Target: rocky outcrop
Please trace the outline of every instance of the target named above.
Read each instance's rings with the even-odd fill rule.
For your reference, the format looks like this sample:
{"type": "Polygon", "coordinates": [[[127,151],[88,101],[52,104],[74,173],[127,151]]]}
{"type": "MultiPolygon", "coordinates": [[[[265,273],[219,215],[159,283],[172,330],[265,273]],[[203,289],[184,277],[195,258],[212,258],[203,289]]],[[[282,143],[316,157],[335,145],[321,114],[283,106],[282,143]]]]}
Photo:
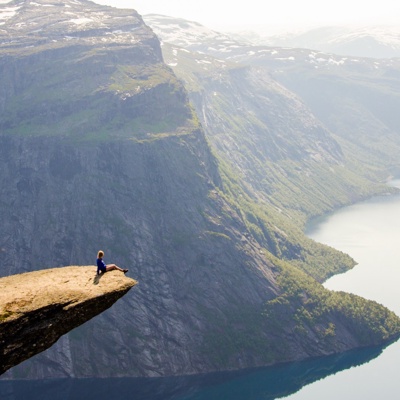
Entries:
{"type": "Polygon", "coordinates": [[[79,266],[67,267],[43,270],[0,278],[0,374],[38,353],[52,346],[61,336],[107,309],[135,285],[136,281],[127,277],[119,271],[113,271],[103,275],[96,275],[96,268],[92,266],[83,267],[79,266]]]}

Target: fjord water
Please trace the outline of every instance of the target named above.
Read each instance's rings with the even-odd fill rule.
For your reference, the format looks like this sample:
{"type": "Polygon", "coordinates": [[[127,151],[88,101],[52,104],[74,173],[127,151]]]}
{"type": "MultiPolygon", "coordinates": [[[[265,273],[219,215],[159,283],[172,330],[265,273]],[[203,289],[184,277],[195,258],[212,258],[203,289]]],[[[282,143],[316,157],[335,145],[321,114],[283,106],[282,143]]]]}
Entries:
{"type": "MultiPolygon", "coordinates": [[[[0,381],[0,400],[76,400],[83,399],[110,400],[270,400],[280,398],[292,400],[362,400],[382,398],[391,399],[400,398],[399,364],[400,360],[400,341],[386,347],[370,349],[363,349],[335,356],[275,367],[237,373],[214,374],[192,377],[149,379],[101,379],[79,380],[51,380],[38,382],[0,381]]],[[[341,290],[354,293],[383,304],[400,315],[400,194],[387,196],[381,196],[344,208],[309,225],[307,231],[308,236],[351,255],[358,264],[354,269],[344,274],[333,277],[324,284],[331,290],[341,290]]],[[[391,183],[400,189],[400,180],[391,183]]]]}
{"type": "MultiPolygon", "coordinates": [[[[352,256],[358,264],[354,269],[343,274],[332,277],[323,285],[329,289],[350,292],[378,302],[400,315],[400,194],[388,196],[380,196],[342,209],[309,225],[307,235],[319,242],[327,244],[352,256]]],[[[321,398],[325,400],[335,399],[364,400],[383,398],[391,399],[400,398],[399,364],[400,360],[400,340],[387,348],[381,356],[362,366],[329,377],[324,380],[305,387],[300,392],[286,398],[292,400],[309,400],[321,398]]],[[[395,180],[390,183],[400,189],[400,180],[395,180]]]]}

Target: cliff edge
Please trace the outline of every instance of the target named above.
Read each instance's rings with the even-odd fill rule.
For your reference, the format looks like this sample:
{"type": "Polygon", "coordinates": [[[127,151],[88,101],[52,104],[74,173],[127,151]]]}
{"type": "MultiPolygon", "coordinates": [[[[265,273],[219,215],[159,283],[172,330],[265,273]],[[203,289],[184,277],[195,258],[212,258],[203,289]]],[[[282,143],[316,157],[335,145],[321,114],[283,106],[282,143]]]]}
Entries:
{"type": "Polygon", "coordinates": [[[100,276],[96,276],[96,268],[92,266],[70,266],[61,268],[43,270],[5,277],[0,279],[0,374],[23,361],[48,348],[58,340],[61,336],[107,309],[115,302],[129,291],[137,282],[118,271],[112,271],[100,276]]]}

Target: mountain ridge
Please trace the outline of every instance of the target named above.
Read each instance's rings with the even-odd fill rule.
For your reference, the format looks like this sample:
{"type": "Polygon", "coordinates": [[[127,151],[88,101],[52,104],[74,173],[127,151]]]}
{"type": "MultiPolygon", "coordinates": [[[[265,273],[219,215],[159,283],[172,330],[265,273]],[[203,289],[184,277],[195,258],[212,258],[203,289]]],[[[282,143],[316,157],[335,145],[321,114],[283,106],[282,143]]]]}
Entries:
{"type": "Polygon", "coordinates": [[[314,52],[327,53],[333,56],[344,57],[374,58],[381,61],[387,59],[399,57],[400,41],[400,30],[395,25],[335,26],[324,26],[306,29],[289,30],[281,34],[265,34],[261,26],[256,30],[249,29],[244,31],[237,30],[217,31],[208,28],[197,22],[169,16],[154,14],[146,14],[142,17],[165,41],[179,46],[199,50],[201,42],[209,43],[213,49],[223,52],[234,46],[267,47],[278,49],[307,49],[314,52]],[[162,34],[158,29],[163,25],[162,34]],[[171,27],[166,31],[165,26],[171,27]]]}
{"type": "MultiPolygon", "coordinates": [[[[233,46],[225,45],[222,40],[214,43],[216,35],[212,36],[212,41],[206,41],[206,34],[203,41],[191,41],[189,48],[196,55],[198,66],[206,76],[211,74],[205,72],[208,67],[212,71],[212,64],[218,62],[222,69],[233,69],[237,66],[256,68],[260,70],[260,79],[266,76],[297,96],[309,110],[340,144],[343,150],[347,147],[349,139],[352,154],[356,145],[358,154],[362,154],[366,161],[362,167],[366,170],[370,169],[371,159],[382,168],[382,160],[387,157],[386,153],[390,153],[389,160],[386,167],[396,169],[395,153],[388,150],[398,148],[397,118],[391,107],[383,107],[383,104],[390,104],[397,102],[396,88],[400,66],[396,59],[375,59],[359,57],[348,57],[306,49],[262,46],[236,42],[233,46]],[[373,142],[382,143],[381,148],[372,146],[373,142]],[[343,114],[347,118],[337,118],[333,116],[343,114]],[[373,98],[380,98],[375,104],[373,98]],[[353,123],[352,114],[357,121],[353,123]],[[381,139],[383,134],[387,141],[381,139]],[[378,135],[376,129],[382,133],[378,135]]],[[[167,62],[180,75],[184,76],[185,65],[184,52],[170,47],[179,45],[169,33],[168,24],[175,24],[175,19],[162,17],[158,20],[154,14],[148,22],[167,45],[163,47],[167,62]],[[182,60],[182,68],[177,63],[177,54],[182,60]]],[[[180,27],[180,37],[195,38],[187,26],[180,27]]],[[[195,78],[185,79],[189,92],[195,92],[197,87],[191,88],[195,78]]],[[[386,178],[382,174],[378,179],[382,181],[386,178]]],[[[191,65],[186,70],[194,69],[191,65]]],[[[392,172],[385,172],[388,177],[392,172]]]]}
{"type": "Polygon", "coordinates": [[[350,26],[329,26],[316,28],[301,32],[295,33],[288,33],[281,35],[272,35],[268,36],[254,32],[232,33],[235,38],[244,40],[246,39],[256,45],[264,45],[284,47],[305,48],[317,50],[328,53],[332,53],[343,56],[366,57],[379,59],[400,57],[400,32],[397,26],[379,26],[371,25],[367,26],[352,27],[350,26]]]}
{"type": "MultiPolygon", "coordinates": [[[[215,153],[223,162],[224,173],[228,173],[242,189],[233,196],[241,200],[249,218],[249,225],[262,221],[262,232],[255,227],[256,235],[274,255],[284,254],[287,259],[304,268],[321,282],[333,273],[323,274],[322,259],[311,261],[315,254],[317,245],[310,246],[307,257],[298,249],[306,247],[307,238],[299,239],[302,233],[298,232],[297,238],[286,239],[299,226],[304,226],[306,220],[377,193],[388,193],[392,190],[381,183],[391,173],[380,166],[380,170],[371,166],[371,160],[378,157],[370,151],[362,166],[354,164],[354,149],[350,154],[340,140],[317,115],[300,93],[288,89],[283,78],[300,75],[305,71],[310,75],[339,74],[343,70],[359,68],[361,63],[349,59],[349,67],[341,63],[330,63],[331,55],[317,60],[312,51],[293,49],[272,49],[244,46],[233,46],[230,51],[221,52],[221,57],[216,59],[214,48],[208,42],[203,39],[197,42],[202,51],[183,49],[174,44],[167,43],[169,28],[164,28],[165,18],[159,26],[154,15],[151,21],[155,29],[164,41],[162,48],[165,60],[183,81],[215,153]],[[310,262],[319,268],[311,271],[310,262]],[[288,56],[283,58],[279,57],[281,51],[288,56]],[[251,204],[251,197],[259,204],[251,204]],[[280,210],[278,219],[275,210],[280,210]]],[[[390,141],[390,148],[397,148],[399,140],[392,135],[387,135],[390,141]]],[[[336,261],[335,272],[342,272],[347,264],[343,261],[338,266],[336,261]]],[[[369,71],[376,71],[377,66],[365,60],[369,71]]],[[[354,141],[366,147],[365,141],[355,136],[354,141]]],[[[185,36],[188,28],[184,25],[182,33],[173,32],[179,36],[185,36]]],[[[378,150],[388,154],[386,143],[378,150]]],[[[396,164],[395,158],[385,156],[390,163],[396,164]]],[[[378,144],[381,139],[377,137],[372,140],[378,144]]],[[[197,49],[196,44],[192,42],[190,48],[197,49]]],[[[319,99],[319,105],[329,100],[319,99]]],[[[176,21],[167,19],[174,27],[176,21]]]]}

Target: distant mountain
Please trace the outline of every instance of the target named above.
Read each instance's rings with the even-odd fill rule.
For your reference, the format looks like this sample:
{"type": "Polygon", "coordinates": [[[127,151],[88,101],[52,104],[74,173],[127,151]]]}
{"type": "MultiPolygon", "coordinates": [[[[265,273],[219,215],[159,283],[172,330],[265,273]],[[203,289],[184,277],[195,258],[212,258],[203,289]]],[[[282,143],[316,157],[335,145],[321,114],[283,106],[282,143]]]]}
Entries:
{"type": "Polygon", "coordinates": [[[400,28],[396,26],[370,26],[355,28],[343,26],[322,27],[304,31],[295,31],[277,35],[267,35],[257,31],[239,31],[222,33],[207,28],[196,22],[172,17],[152,14],[143,16],[145,20],[164,41],[185,48],[204,52],[206,44],[209,51],[213,51],[221,57],[225,51],[237,47],[242,47],[248,45],[252,47],[297,48],[307,49],[327,53],[331,53],[341,56],[366,57],[377,58],[389,58],[400,57],[400,28]]]}
{"type": "MultiPolygon", "coordinates": [[[[220,69],[225,70],[239,66],[250,66],[258,69],[260,76],[268,76],[296,95],[331,133],[340,141],[342,150],[348,155],[348,159],[364,161],[361,170],[368,171],[373,163],[396,172],[399,168],[398,153],[400,149],[400,122],[397,111],[400,104],[398,88],[400,84],[400,61],[396,59],[378,59],[342,56],[304,48],[252,45],[245,41],[230,43],[224,40],[219,40],[219,36],[212,32],[212,40],[206,41],[206,34],[199,42],[192,39],[196,37],[185,29],[180,34],[191,38],[188,48],[199,53],[195,56],[198,68],[202,67],[205,73],[219,63],[220,69]]],[[[168,63],[179,74],[184,74],[186,60],[178,61],[185,53],[179,51],[178,47],[172,53],[165,45],[163,51],[168,63]]],[[[174,46],[179,46],[168,33],[165,23],[165,16],[157,22],[157,16],[152,16],[151,20],[146,20],[162,40],[169,41],[174,46]]],[[[169,23],[175,24],[172,17],[169,23]]]]}
{"type": "Polygon", "coordinates": [[[239,32],[231,35],[237,40],[250,42],[254,45],[261,45],[285,47],[304,48],[316,50],[339,55],[359,57],[386,58],[400,57],[400,28],[397,26],[368,26],[360,28],[355,28],[343,26],[334,26],[332,27],[323,27],[314,29],[299,33],[287,33],[283,35],[268,36],[255,32],[239,32]]]}
{"type": "Polygon", "coordinates": [[[204,45],[209,51],[223,52],[227,49],[249,43],[245,40],[234,40],[231,35],[226,34],[216,31],[210,29],[197,22],[163,15],[153,14],[148,14],[143,17],[145,21],[154,31],[158,35],[162,41],[176,45],[183,48],[200,51],[204,50],[204,45]]]}

